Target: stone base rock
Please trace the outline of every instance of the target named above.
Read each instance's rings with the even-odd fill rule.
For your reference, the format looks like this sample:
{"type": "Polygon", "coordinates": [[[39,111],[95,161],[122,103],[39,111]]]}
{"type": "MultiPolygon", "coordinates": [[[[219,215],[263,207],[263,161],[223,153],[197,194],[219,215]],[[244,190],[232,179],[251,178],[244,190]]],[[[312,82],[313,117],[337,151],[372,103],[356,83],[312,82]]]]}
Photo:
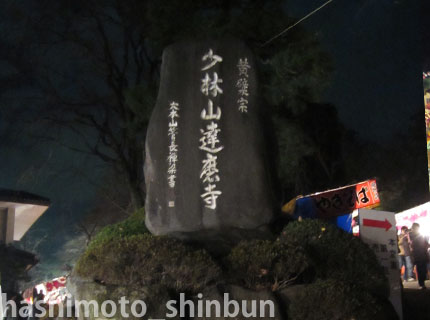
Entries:
{"type": "MultiPolygon", "coordinates": [[[[130,316],[128,319],[143,319],[137,318],[132,315],[130,307],[133,301],[140,300],[144,301],[147,307],[145,319],[165,319],[168,311],[166,308],[166,302],[172,299],[166,289],[158,287],[157,288],[120,286],[100,284],[88,279],[84,279],[76,276],[73,276],[68,279],[67,288],[72,295],[75,301],[75,310],[77,306],[76,301],[89,301],[94,300],[98,302],[99,306],[106,300],[111,300],[118,304],[118,313],[111,319],[123,319],[119,312],[119,300],[123,297],[130,301],[125,310],[130,316]]],[[[106,320],[100,312],[98,316],[92,313],[90,319],[95,320],[106,320]]],[[[77,320],[88,320],[83,313],[83,307],[80,307],[80,312],[77,320]]],[[[169,319],[179,319],[179,317],[173,317],[169,319]]]]}

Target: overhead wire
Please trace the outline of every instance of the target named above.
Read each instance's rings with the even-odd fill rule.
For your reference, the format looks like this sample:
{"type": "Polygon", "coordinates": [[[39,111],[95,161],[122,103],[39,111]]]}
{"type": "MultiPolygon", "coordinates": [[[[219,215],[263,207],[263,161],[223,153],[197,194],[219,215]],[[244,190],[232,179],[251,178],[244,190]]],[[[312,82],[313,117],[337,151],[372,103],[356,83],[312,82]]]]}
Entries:
{"type": "Polygon", "coordinates": [[[320,10],[333,1],[334,0],[329,0],[323,4],[319,7],[315,9],[311,12],[293,24],[285,29],[281,32],[270,39],[261,45],[261,47],[263,47],[284,34],[296,26],[300,23],[308,18],[320,10]]]}

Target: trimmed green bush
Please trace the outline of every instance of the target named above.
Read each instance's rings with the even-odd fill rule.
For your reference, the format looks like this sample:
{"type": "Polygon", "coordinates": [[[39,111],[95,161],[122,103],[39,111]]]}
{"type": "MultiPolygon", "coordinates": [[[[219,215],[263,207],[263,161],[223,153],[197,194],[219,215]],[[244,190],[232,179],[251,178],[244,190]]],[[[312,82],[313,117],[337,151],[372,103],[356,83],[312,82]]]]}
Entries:
{"type": "Polygon", "coordinates": [[[232,250],[226,260],[227,269],[229,274],[230,281],[247,287],[252,289],[269,288],[276,290],[285,286],[293,281],[305,271],[308,266],[308,262],[304,253],[300,247],[295,247],[279,242],[274,242],[266,240],[253,240],[249,241],[242,241],[232,250]]]}
{"type": "Polygon", "coordinates": [[[78,275],[95,279],[107,284],[145,286],[162,285],[180,292],[197,292],[209,284],[217,281],[220,276],[220,270],[205,250],[195,250],[172,238],[154,236],[149,233],[125,236],[121,233],[114,236],[109,232],[109,236],[105,236],[95,239],[77,262],[75,270],[78,275]]]}
{"type": "Polygon", "coordinates": [[[276,241],[262,240],[253,240],[243,241],[233,248],[228,256],[224,258],[224,274],[209,254],[204,250],[199,250],[185,244],[179,240],[167,237],[160,237],[149,234],[144,224],[144,213],[140,211],[124,221],[105,228],[95,237],[77,263],[75,269],[77,275],[114,285],[159,288],[163,293],[171,291],[193,294],[201,292],[208,286],[221,282],[243,286],[255,290],[268,288],[274,291],[296,284],[306,284],[305,288],[288,306],[288,319],[378,319],[385,311],[389,291],[387,279],[372,250],[358,238],[344,232],[333,225],[317,220],[308,220],[292,222],[286,226],[276,241]]]}
{"type": "Polygon", "coordinates": [[[380,300],[374,297],[368,292],[361,290],[344,282],[332,279],[326,280],[318,280],[314,283],[309,285],[298,295],[296,299],[289,304],[288,311],[288,318],[296,320],[324,320],[328,319],[332,320],[349,319],[362,320],[397,319],[395,312],[390,304],[385,300],[380,300]]]}
{"type": "Polygon", "coordinates": [[[309,263],[307,274],[314,274],[315,279],[335,279],[343,282],[352,284],[354,287],[377,296],[388,297],[389,291],[388,282],[385,276],[383,268],[380,265],[373,251],[363,242],[359,238],[345,232],[333,225],[319,220],[305,219],[299,223],[299,221],[293,222],[287,225],[282,232],[279,239],[281,243],[301,249],[305,254],[309,263]]]}
{"type": "Polygon", "coordinates": [[[100,230],[93,239],[90,243],[88,249],[89,249],[93,246],[98,246],[102,243],[106,242],[120,238],[129,237],[135,235],[143,234],[148,233],[145,223],[145,215],[143,207],[142,209],[135,211],[131,216],[124,220],[115,224],[109,225],[100,230]]]}
{"type": "Polygon", "coordinates": [[[273,290],[278,290],[288,285],[295,284],[308,284],[313,283],[319,279],[324,280],[334,279],[347,285],[382,299],[387,298],[389,293],[388,281],[373,251],[358,238],[346,233],[333,225],[319,220],[304,219],[306,220],[291,222],[285,227],[280,236],[275,242],[264,240],[243,241],[232,250],[226,261],[226,268],[230,281],[252,289],[269,288],[273,290]]]}

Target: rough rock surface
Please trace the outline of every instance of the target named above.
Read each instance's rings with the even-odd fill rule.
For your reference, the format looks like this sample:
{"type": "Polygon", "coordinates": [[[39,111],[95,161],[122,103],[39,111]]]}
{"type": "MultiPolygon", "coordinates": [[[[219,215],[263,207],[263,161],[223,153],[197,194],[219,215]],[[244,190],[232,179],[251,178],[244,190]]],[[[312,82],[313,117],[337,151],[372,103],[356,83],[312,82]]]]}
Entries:
{"type": "MultiPolygon", "coordinates": [[[[290,307],[295,304],[300,303],[303,297],[308,298],[305,294],[305,290],[308,285],[302,284],[304,285],[295,285],[291,286],[276,292],[277,301],[282,310],[287,313],[291,311],[290,307]]],[[[381,308],[378,312],[373,315],[372,320],[394,320],[399,319],[394,308],[388,300],[381,302],[381,308]]],[[[318,314],[318,311],[311,311],[310,316],[314,319],[325,319],[325,315],[318,314]]],[[[336,309],[334,313],[338,312],[338,316],[333,318],[340,319],[344,316],[343,312],[342,307],[336,309]]],[[[315,301],[316,305],[321,301],[315,301]]],[[[318,307],[322,307],[319,304],[318,307]]],[[[318,310],[317,306],[315,309],[318,310]]]]}
{"type": "MultiPolygon", "coordinates": [[[[235,319],[239,320],[252,319],[270,319],[279,320],[286,319],[286,315],[279,304],[274,294],[268,290],[254,291],[237,286],[229,286],[223,287],[214,285],[206,288],[201,294],[200,298],[196,295],[191,295],[184,296],[183,301],[189,301],[193,303],[194,309],[194,317],[190,316],[190,309],[184,308],[185,318],[196,319],[204,319],[208,320],[217,319],[235,319]],[[238,308],[231,304],[224,305],[225,301],[234,301],[238,302],[238,308]],[[215,311],[216,300],[219,304],[219,318],[215,311]],[[208,310],[206,307],[207,300],[213,303],[208,310]],[[270,317],[270,310],[274,311],[274,317],[270,317]],[[224,300],[224,294],[228,294],[228,299],[224,300]],[[198,313],[200,300],[200,304],[201,316],[198,313]],[[273,302],[273,307],[269,307],[270,302],[273,302]],[[253,314],[258,315],[255,317],[249,317],[253,314]]],[[[179,302],[181,298],[170,296],[168,292],[162,289],[154,291],[154,288],[132,288],[125,286],[120,286],[104,285],[74,276],[69,279],[67,287],[75,300],[97,301],[100,306],[103,301],[110,300],[117,302],[123,297],[132,304],[134,300],[144,300],[148,308],[148,313],[143,317],[146,319],[166,319],[167,314],[172,315],[172,308],[166,309],[166,302],[174,300],[177,302],[171,306],[176,308],[177,316],[170,319],[179,319],[180,313],[179,302]]],[[[90,318],[96,320],[103,319],[102,314],[96,317],[91,313],[90,318]]],[[[121,319],[119,312],[111,319],[121,319]]],[[[84,320],[81,307],[81,313],[77,319],[84,320]]],[[[130,314],[131,318],[136,319],[131,316],[130,307],[124,310],[130,314]]]]}
{"type": "MultiPolygon", "coordinates": [[[[166,302],[172,299],[164,288],[157,288],[155,291],[154,288],[122,286],[110,285],[104,285],[91,280],[82,278],[77,276],[73,276],[68,279],[67,288],[74,299],[76,301],[97,301],[100,307],[104,301],[111,300],[115,302],[119,307],[119,302],[122,296],[130,301],[125,310],[129,315],[129,319],[142,319],[137,318],[132,315],[130,307],[133,301],[140,300],[144,301],[147,307],[145,319],[165,319],[168,311],[166,308],[166,302]]],[[[106,320],[100,312],[97,316],[90,310],[90,319],[97,320],[106,320]]],[[[84,308],[83,305],[80,309],[78,320],[85,320],[89,318],[84,317],[84,308]]],[[[120,309],[118,306],[118,313],[111,319],[123,319],[120,315],[120,309]]],[[[173,317],[170,319],[179,319],[179,317],[173,317]]],[[[77,306],[75,302],[75,308],[77,306]]]]}
{"type": "MultiPolygon", "coordinates": [[[[301,302],[307,285],[296,285],[274,292],[267,289],[256,291],[248,289],[235,285],[218,285],[209,286],[202,291],[200,296],[188,294],[183,297],[183,301],[194,305],[194,317],[189,314],[190,310],[187,306],[183,309],[185,318],[192,319],[218,320],[229,319],[243,320],[248,319],[271,319],[280,320],[292,318],[289,314],[291,306],[301,302]],[[226,292],[228,296],[228,301],[237,301],[239,306],[239,313],[234,315],[235,307],[231,304],[224,305],[226,292]],[[215,312],[215,301],[219,302],[220,311],[219,318],[215,312]],[[273,302],[274,317],[270,317],[270,310],[269,301],[273,302]],[[211,302],[209,312],[206,308],[207,300],[211,302]],[[199,301],[202,314],[198,315],[199,301]],[[252,304],[253,300],[257,302],[254,308],[252,304]],[[261,313],[263,305],[265,314],[261,313]],[[250,317],[254,313],[258,317],[250,317]],[[227,306],[228,312],[224,314],[227,306]]],[[[173,300],[176,302],[170,306],[176,308],[177,315],[171,319],[179,319],[180,313],[179,304],[180,298],[177,293],[173,293],[164,288],[145,287],[135,288],[123,286],[104,285],[74,276],[68,279],[67,288],[76,300],[97,301],[100,306],[103,301],[110,300],[117,302],[123,297],[130,301],[130,305],[136,300],[144,300],[147,306],[147,313],[143,318],[148,319],[167,319],[166,314],[172,315],[172,308],[166,308],[166,303],[173,300]]],[[[373,320],[385,320],[398,319],[393,307],[389,302],[385,300],[378,313],[374,315],[373,320]]],[[[311,319],[326,319],[317,313],[310,312],[311,319]]],[[[90,318],[94,320],[104,319],[101,314],[96,318],[92,313],[90,318]]],[[[121,319],[118,313],[112,319],[121,319]]],[[[125,311],[131,314],[129,306],[125,311]]],[[[342,318],[342,311],[337,318],[342,318]]],[[[85,320],[81,315],[78,320],[85,320]]],[[[314,302],[318,304],[319,300],[314,302]]]]}
{"type": "Polygon", "coordinates": [[[217,233],[224,233],[229,228],[245,230],[255,229],[264,230],[266,225],[273,219],[274,194],[272,184],[272,167],[267,157],[264,131],[262,121],[264,111],[258,99],[258,87],[255,62],[252,52],[239,40],[228,39],[218,41],[177,43],[164,50],[159,95],[149,124],[146,141],[145,177],[147,193],[145,208],[147,226],[153,234],[183,234],[213,230],[217,233]]]}

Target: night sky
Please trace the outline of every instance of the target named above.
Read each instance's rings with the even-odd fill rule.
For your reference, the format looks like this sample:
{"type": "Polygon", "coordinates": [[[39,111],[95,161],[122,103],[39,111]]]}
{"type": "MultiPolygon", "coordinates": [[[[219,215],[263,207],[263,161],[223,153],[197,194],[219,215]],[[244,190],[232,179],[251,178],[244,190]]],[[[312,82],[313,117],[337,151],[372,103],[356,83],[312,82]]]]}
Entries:
{"type": "MultiPolygon", "coordinates": [[[[423,109],[422,84],[422,22],[420,14],[421,1],[368,0],[358,1],[339,1],[335,0],[309,19],[304,24],[308,29],[316,32],[323,46],[330,54],[333,60],[335,71],[333,75],[331,87],[326,91],[326,99],[338,108],[340,118],[346,126],[375,142],[381,142],[406,129],[409,118],[415,111],[423,109]]],[[[308,1],[291,1],[294,16],[302,16],[324,2],[314,0],[308,1]]]]}
{"type": "MultiPolygon", "coordinates": [[[[406,129],[409,119],[413,114],[422,110],[424,127],[424,116],[422,78],[423,51],[425,47],[422,42],[423,30],[420,13],[421,1],[391,0],[335,0],[302,24],[305,28],[316,34],[322,45],[332,58],[335,69],[332,78],[331,84],[324,96],[324,101],[336,105],[341,120],[345,126],[356,131],[360,136],[378,143],[383,143],[406,129]]],[[[52,200],[53,205],[36,224],[30,233],[40,236],[49,231],[49,243],[43,246],[46,256],[59,250],[70,232],[68,221],[91,206],[95,190],[85,177],[97,180],[102,176],[104,168],[90,158],[70,151],[54,144],[28,142],[25,135],[16,134],[8,135],[9,128],[15,124],[9,119],[7,106],[2,102],[0,106],[0,133],[3,138],[1,142],[0,179],[2,188],[21,189],[48,197],[52,200]]],[[[325,1],[315,0],[291,0],[286,4],[292,16],[299,18],[321,5],[325,1]]],[[[423,152],[425,152],[425,137],[423,136],[423,152]]]]}

